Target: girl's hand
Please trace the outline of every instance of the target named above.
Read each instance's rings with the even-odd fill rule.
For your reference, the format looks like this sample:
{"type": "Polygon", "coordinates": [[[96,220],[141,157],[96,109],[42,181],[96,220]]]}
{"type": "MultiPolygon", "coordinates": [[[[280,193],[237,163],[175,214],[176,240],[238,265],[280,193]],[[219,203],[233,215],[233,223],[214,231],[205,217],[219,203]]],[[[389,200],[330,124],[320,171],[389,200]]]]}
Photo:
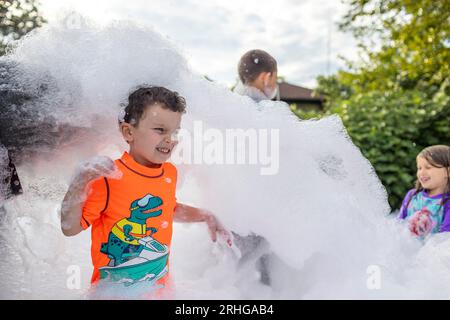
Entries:
{"type": "Polygon", "coordinates": [[[217,234],[225,240],[231,248],[232,244],[231,236],[230,232],[225,229],[216,217],[211,213],[206,211],[205,215],[206,215],[205,219],[206,225],[207,223],[209,233],[211,238],[213,242],[217,242],[217,234]]]}
{"type": "Polygon", "coordinates": [[[432,231],[433,226],[433,222],[430,216],[430,212],[426,209],[422,209],[424,210],[418,211],[411,217],[410,222],[409,228],[411,232],[415,235],[419,237],[421,237],[425,236],[432,231]]]}

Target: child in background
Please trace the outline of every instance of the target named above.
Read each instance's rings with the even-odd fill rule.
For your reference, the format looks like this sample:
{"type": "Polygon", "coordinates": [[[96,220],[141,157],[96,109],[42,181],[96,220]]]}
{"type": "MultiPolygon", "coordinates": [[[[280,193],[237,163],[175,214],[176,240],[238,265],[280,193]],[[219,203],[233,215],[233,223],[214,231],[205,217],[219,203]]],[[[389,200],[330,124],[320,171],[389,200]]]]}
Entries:
{"type": "Polygon", "coordinates": [[[233,91],[241,95],[248,96],[256,102],[259,102],[263,100],[271,100],[277,97],[278,92],[277,77],[277,61],[269,54],[265,51],[258,49],[247,51],[240,59],[238,66],[239,81],[233,91]]]}
{"type": "MultiPolygon", "coordinates": [[[[250,97],[254,102],[258,103],[264,100],[271,100],[277,97],[278,92],[277,73],[278,72],[276,59],[264,50],[256,49],[247,52],[239,59],[238,68],[239,81],[233,91],[238,94],[250,97]]],[[[242,254],[238,264],[242,265],[255,262],[256,269],[260,272],[260,282],[266,285],[271,285],[270,265],[275,261],[281,261],[269,249],[269,244],[266,239],[259,235],[252,233],[248,235],[242,235],[232,232],[234,242],[242,254]]]]}
{"type": "Polygon", "coordinates": [[[141,87],[132,93],[129,97],[123,118],[119,120],[120,132],[129,145],[129,152],[125,152],[121,158],[114,161],[104,156],[102,161],[90,161],[82,167],[71,184],[63,201],[61,211],[61,225],[64,235],[73,236],[92,226],[92,240],[91,253],[94,269],[91,282],[94,283],[102,279],[129,284],[146,281],[158,288],[163,287],[168,279],[169,254],[172,235],[172,222],[206,222],[214,242],[218,233],[225,237],[231,246],[229,235],[212,213],[176,202],[177,169],[168,160],[177,143],[176,134],[179,129],[182,115],[185,111],[185,99],[174,92],[162,87],[141,87]]]}
{"type": "Polygon", "coordinates": [[[412,233],[417,236],[423,238],[431,233],[445,232],[450,231],[450,147],[443,145],[434,145],[426,148],[419,153],[416,159],[417,165],[417,176],[416,187],[408,192],[403,201],[399,216],[400,219],[407,219],[409,223],[409,228],[412,233]]]}

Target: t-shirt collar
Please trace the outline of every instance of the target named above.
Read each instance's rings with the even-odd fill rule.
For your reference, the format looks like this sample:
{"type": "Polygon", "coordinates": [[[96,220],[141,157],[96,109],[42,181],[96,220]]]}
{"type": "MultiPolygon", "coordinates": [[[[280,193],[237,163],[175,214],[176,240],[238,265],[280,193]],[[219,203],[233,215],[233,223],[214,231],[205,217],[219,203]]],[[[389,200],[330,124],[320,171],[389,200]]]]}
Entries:
{"type": "Polygon", "coordinates": [[[163,167],[163,163],[159,168],[152,168],[144,166],[136,162],[129,153],[125,151],[122,156],[121,158],[121,162],[127,167],[131,170],[143,175],[151,177],[156,177],[162,175],[164,171],[163,167]]]}
{"type": "Polygon", "coordinates": [[[439,194],[432,196],[430,196],[427,190],[423,190],[423,192],[425,196],[426,197],[432,199],[438,199],[443,197],[444,195],[444,193],[439,194]]]}

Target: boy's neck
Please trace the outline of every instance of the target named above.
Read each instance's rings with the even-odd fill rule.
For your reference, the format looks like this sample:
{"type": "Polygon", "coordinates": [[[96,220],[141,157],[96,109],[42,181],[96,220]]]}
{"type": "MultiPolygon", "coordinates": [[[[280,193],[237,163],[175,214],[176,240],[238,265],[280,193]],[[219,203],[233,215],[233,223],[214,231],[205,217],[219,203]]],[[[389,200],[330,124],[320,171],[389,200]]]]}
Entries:
{"type": "Polygon", "coordinates": [[[238,84],[234,90],[235,92],[240,94],[241,95],[247,96],[254,100],[254,101],[259,102],[263,100],[267,100],[268,99],[262,91],[256,87],[253,86],[249,84],[245,84],[239,83],[238,84]]]}
{"type": "Polygon", "coordinates": [[[139,164],[146,167],[154,169],[160,168],[162,164],[156,164],[149,161],[137,154],[132,151],[134,150],[130,150],[129,153],[130,155],[133,159],[135,161],[139,164]]]}

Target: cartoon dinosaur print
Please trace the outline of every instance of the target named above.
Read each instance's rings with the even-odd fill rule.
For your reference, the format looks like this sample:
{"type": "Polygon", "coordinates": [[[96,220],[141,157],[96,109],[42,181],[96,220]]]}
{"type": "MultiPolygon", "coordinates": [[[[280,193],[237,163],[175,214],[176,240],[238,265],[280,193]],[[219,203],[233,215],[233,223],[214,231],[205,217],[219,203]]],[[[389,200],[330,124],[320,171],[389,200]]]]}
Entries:
{"type": "Polygon", "coordinates": [[[157,232],[156,228],[148,228],[146,223],[147,219],[161,215],[162,211],[161,206],[163,203],[162,198],[148,194],[143,197],[132,202],[130,208],[130,217],[118,221],[113,227],[109,235],[107,243],[102,243],[100,251],[105,254],[111,259],[108,265],[114,267],[119,265],[139,255],[144,247],[137,241],[140,239],[157,232]]]}

